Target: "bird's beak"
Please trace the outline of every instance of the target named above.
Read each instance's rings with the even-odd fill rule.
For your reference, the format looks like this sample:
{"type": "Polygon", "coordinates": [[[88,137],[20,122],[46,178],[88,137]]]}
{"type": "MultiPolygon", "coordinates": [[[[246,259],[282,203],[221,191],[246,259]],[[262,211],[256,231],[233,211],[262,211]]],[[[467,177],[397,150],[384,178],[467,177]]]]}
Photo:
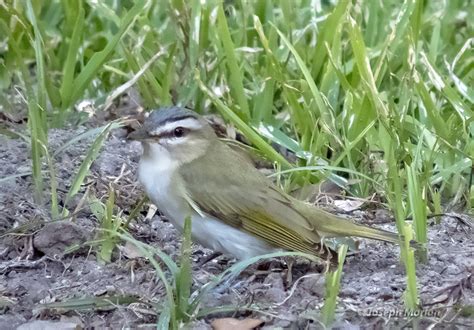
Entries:
{"type": "Polygon", "coordinates": [[[140,128],[128,134],[127,139],[133,140],[142,141],[149,139],[150,137],[149,135],[143,127],[140,128]]]}

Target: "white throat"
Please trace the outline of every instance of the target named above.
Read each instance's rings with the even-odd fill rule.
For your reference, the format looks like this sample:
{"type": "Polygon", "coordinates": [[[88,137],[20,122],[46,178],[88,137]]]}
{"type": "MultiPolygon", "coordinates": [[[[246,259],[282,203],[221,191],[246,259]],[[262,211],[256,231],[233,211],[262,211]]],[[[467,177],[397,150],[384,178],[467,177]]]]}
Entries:
{"type": "Polygon", "coordinates": [[[167,217],[179,211],[180,206],[174,197],[171,190],[172,184],[171,180],[178,168],[179,164],[170,154],[168,150],[158,144],[147,144],[144,148],[144,154],[140,159],[138,175],[139,180],[144,187],[149,197],[153,202],[167,217]]]}

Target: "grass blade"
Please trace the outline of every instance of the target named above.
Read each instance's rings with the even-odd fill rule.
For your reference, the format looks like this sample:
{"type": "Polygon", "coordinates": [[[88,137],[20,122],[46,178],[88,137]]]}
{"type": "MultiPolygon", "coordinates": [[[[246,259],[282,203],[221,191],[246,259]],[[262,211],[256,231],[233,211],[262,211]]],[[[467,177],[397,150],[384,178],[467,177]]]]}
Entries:
{"type": "Polygon", "coordinates": [[[362,33],[359,26],[352,17],[349,17],[349,23],[348,25],[349,35],[357,66],[360,72],[362,78],[365,82],[365,85],[368,90],[368,94],[380,116],[387,117],[389,113],[389,111],[387,107],[380,98],[377,89],[367,53],[366,47],[364,42],[362,33]]]}
{"type": "Polygon", "coordinates": [[[138,298],[128,295],[122,296],[101,297],[87,298],[68,299],[67,301],[41,304],[38,306],[42,309],[53,309],[65,312],[68,311],[75,311],[98,310],[102,310],[106,311],[112,309],[118,306],[128,305],[137,302],[141,302],[138,298]]]}
{"type": "Polygon", "coordinates": [[[278,153],[267,143],[248,125],[228,107],[213,93],[207,88],[201,80],[198,72],[196,72],[195,79],[197,80],[202,91],[207,94],[210,99],[214,102],[217,108],[223,117],[229,120],[235,124],[238,129],[242,131],[249,140],[270,160],[278,162],[286,167],[291,167],[291,164],[282,156],[278,153]]]}
{"type": "Polygon", "coordinates": [[[106,203],[104,212],[100,217],[100,225],[101,229],[100,236],[100,245],[99,252],[97,255],[99,262],[106,263],[110,263],[112,260],[112,254],[117,244],[117,236],[116,234],[122,223],[120,218],[114,215],[113,211],[115,203],[115,191],[111,186],[108,191],[109,196],[106,203]]]}
{"type": "Polygon", "coordinates": [[[337,136],[335,129],[334,118],[332,112],[325,102],[322,94],[317,87],[311,74],[305,63],[296,50],[290,42],[281,31],[274,27],[277,31],[280,37],[284,43],[290,50],[294,57],[300,69],[303,74],[312,94],[314,102],[315,102],[321,118],[323,127],[325,127],[328,133],[333,137],[337,136]]]}
{"type": "Polygon", "coordinates": [[[91,165],[98,155],[100,150],[108,135],[114,123],[109,123],[104,127],[91,146],[86,156],[74,178],[65,199],[64,206],[62,214],[64,216],[68,213],[66,208],[71,198],[75,196],[79,191],[82,184],[84,180],[87,175],[91,165]]]}
{"type": "Polygon", "coordinates": [[[427,263],[427,253],[426,249],[427,237],[427,224],[426,207],[426,203],[422,195],[419,179],[419,175],[416,170],[414,164],[409,165],[411,166],[406,165],[407,179],[407,186],[409,201],[410,208],[412,212],[413,216],[416,241],[422,244],[423,248],[418,250],[416,250],[420,252],[420,259],[423,263],[427,263]]]}
{"type": "Polygon", "coordinates": [[[340,282],[342,275],[342,271],[348,247],[345,245],[341,245],[338,251],[338,265],[337,270],[333,271],[329,271],[326,275],[326,292],[324,304],[322,308],[322,321],[324,325],[329,326],[334,320],[336,306],[336,302],[340,287],[340,282]]]}
{"type": "Polygon", "coordinates": [[[45,79],[45,66],[43,57],[44,52],[43,47],[43,41],[40,30],[38,24],[35,11],[32,4],[31,0],[26,0],[27,8],[27,15],[33,27],[34,35],[34,42],[33,47],[35,52],[36,68],[36,77],[38,81],[38,85],[36,91],[36,99],[37,105],[42,111],[46,110],[47,95],[47,91],[45,79]]]}
{"type": "Polygon", "coordinates": [[[73,85],[76,62],[78,54],[80,54],[79,50],[82,32],[84,27],[85,13],[84,9],[81,4],[81,2],[77,2],[79,8],[73,31],[67,54],[63,68],[63,76],[61,85],[60,90],[62,109],[63,113],[66,109],[65,106],[73,104],[72,98],[72,94],[74,89],[73,85]]]}
{"type": "Polygon", "coordinates": [[[70,105],[81,97],[91,81],[97,74],[98,71],[103,64],[111,55],[115,50],[118,43],[127,30],[133,23],[137,19],[139,14],[144,10],[145,5],[148,1],[144,0],[138,0],[132,8],[127,13],[123,19],[117,33],[114,36],[107,44],[103,50],[93,55],[81,72],[74,80],[73,86],[75,86],[74,91],[69,101],[69,104],[64,104],[65,107],[69,107],[70,105]]]}
{"type": "Polygon", "coordinates": [[[230,34],[222,3],[217,10],[217,21],[218,27],[217,32],[222,43],[224,50],[229,72],[229,81],[231,93],[237,101],[239,108],[238,114],[241,119],[248,122],[250,118],[250,113],[243,85],[243,76],[237,62],[235,55],[235,48],[230,34]]]}
{"type": "Polygon", "coordinates": [[[185,220],[183,235],[183,240],[181,248],[180,263],[179,273],[176,279],[177,305],[178,310],[177,317],[179,320],[188,321],[189,317],[188,311],[189,309],[189,301],[191,292],[192,278],[191,256],[192,250],[191,230],[192,226],[192,221],[189,215],[185,220]]]}
{"type": "Polygon", "coordinates": [[[405,240],[403,249],[404,253],[404,261],[407,277],[407,286],[404,295],[405,305],[407,309],[412,310],[416,310],[419,306],[419,302],[417,284],[416,274],[415,259],[413,248],[411,248],[410,243],[413,237],[412,234],[412,229],[410,224],[406,223],[404,226],[405,240]]]}

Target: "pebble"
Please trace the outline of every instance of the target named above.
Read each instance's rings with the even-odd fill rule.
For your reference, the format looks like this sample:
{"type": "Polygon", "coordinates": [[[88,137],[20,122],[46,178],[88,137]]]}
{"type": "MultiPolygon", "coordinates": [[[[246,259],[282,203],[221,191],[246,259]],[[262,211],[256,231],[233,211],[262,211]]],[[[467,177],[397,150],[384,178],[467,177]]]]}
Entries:
{"type": "Polygon", "coordinates": [[[445,274],[454,275],[456,275],[460,273],[460,272],[459,268],[455,265],[451,264],[450,266],[449,264],[445,271],[445,274]]]}
{"type": "Polygon", "coordinates": [[[371,296],[366,296],[364,299],[364,301],[368,304],[370,304],[375,301],[375,297],[371,296]]]}
{"type": "Polygon", "coordinates": [[[340,295],[342,296],[349,297],[353,297],[358,295],[359,291],[353,288],[349,288],[351,287],[342,289],[340,295]]]}
{"type": "Polygon", "coordinates": [[[325,280],[324,276],[317,274],[313,275],[315,276],[311,276],[302,280],[299,286],[306,291],[311,293],[319,297],[324,297],[325,291],[325,280]]]}
{"type": "MultiPolygon", "coordinates": [[[[61,255],[70,247],[75,245],[82,246],[90,238],[90,234],[82,227],[70,221],[56,221],[45,224],[34,237],[34,247],[46,255],[52,257],[56,255],[61,255]]],[[[82,248],[83,251],[86,248],[82,248]]]]}
{"type": "Polygon", "coordinates": [[[264,284],[268,284],[272,286],[270,287],[281,289],[279,290],[284,290],[284,285],[282,277],[282,273],[272,272],[265,278],[264,283],[264,284]]]}
{"type": "Polygon", "coordinates": [[[283,289],[272,287],[265,290],[265,291],[264,295],[266,299],[268,299],[269,302],[275,303],[279,303],[283,301],[287,296],[283,289]]]}

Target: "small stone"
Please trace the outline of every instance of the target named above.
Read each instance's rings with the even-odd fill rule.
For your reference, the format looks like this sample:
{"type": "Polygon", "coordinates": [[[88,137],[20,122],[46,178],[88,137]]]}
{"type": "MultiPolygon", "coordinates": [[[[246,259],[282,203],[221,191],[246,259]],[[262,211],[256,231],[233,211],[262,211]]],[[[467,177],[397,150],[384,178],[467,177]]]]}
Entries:
{"type": "Polygon", "coordinates": [[[62,315],[60,319],[61,322],[65,322],[74,323],[78,325],[81,329],[85,326],[84,325],[81,319],[77,316],[70,316],[62,315]]]}
{"type": "Polygon", "coordinates": [[[383,288],[382,288],[379,294],[379,298],[380,298],[385,301],[392,299],[393,299],[394,295],[393,292],[394,294],[393,290],[387,287],[383,288]]]}
{"type": "Polygon", "coordinates": [[[375,282],[379,282],[383,277],[385,275],[380,273],[376,273],[371,275],[371,280],[375,282]]]}
{"type": "Polygon", "coordinates": [[[275,303],[279,303],[283,301],[286,297],[286,296],[285,292],[281,289],[279,288],[271,287],[271,288],[266,289],[264,294],[266,299],[271,302],[275,303]]]}
{"type": "Polygon", "coordinates": [[[89,238],[89,236],[85,229],[69,221],[54,221],[46,224],[34,237],[33,243],[35,248],[46,255],[52,257],[56,255],[63,255],[68,248],[74,246],[82,246],[89,238]]]}
{"type": "Polygon", "coordinates": [[[112,295],[116,293],[116,288],[112,285],[108,285],[106,286],[107,294],[112,295]]]}
{"type": "Polygon", "coordinates": [[[448,266],[445,271],[445,274],[454,275],[458,275],[460,272],[459,268],[455,265],[452,264],[448,266]]]}
{"type": "Polygon", "coordinates": [[[429,272],[428,270],[427,276],[430,278],[435,278],[439,276],[439,273],[436,272],[432,270],[430,270],[429,272]]]}
{"type": "Polygon", "coordinates": [[[309,292],[319,297],[323,297],[325,294],[325,277],[320,274],[315,274],[313,275],[303,279],[301,283],[301,288],[308,292],[309,292]]]}
{"type": "Polygon", "coordinates": [[[284,290],[284,285],[282,275],[282,273],[272,272],[265,278],[264,283],[265,284],[271,285],[272,288],[277,288],[281,290],[284,290]]]}
{"type": "Polygon", "coordinates": [[[353,297],[358,295],[358,291],[356,289],[352,288],[348,287],[350,288],[343,288],[340,293],[341,296],[348,297],[353,297]]]}
{"type": "Polygon", "coordinates": [[[97,290],[93,293],[94,295],[95,296],[102,296],[106,294],[107,293],[107,289],[105,288],[101,288],[97,290]]]}

